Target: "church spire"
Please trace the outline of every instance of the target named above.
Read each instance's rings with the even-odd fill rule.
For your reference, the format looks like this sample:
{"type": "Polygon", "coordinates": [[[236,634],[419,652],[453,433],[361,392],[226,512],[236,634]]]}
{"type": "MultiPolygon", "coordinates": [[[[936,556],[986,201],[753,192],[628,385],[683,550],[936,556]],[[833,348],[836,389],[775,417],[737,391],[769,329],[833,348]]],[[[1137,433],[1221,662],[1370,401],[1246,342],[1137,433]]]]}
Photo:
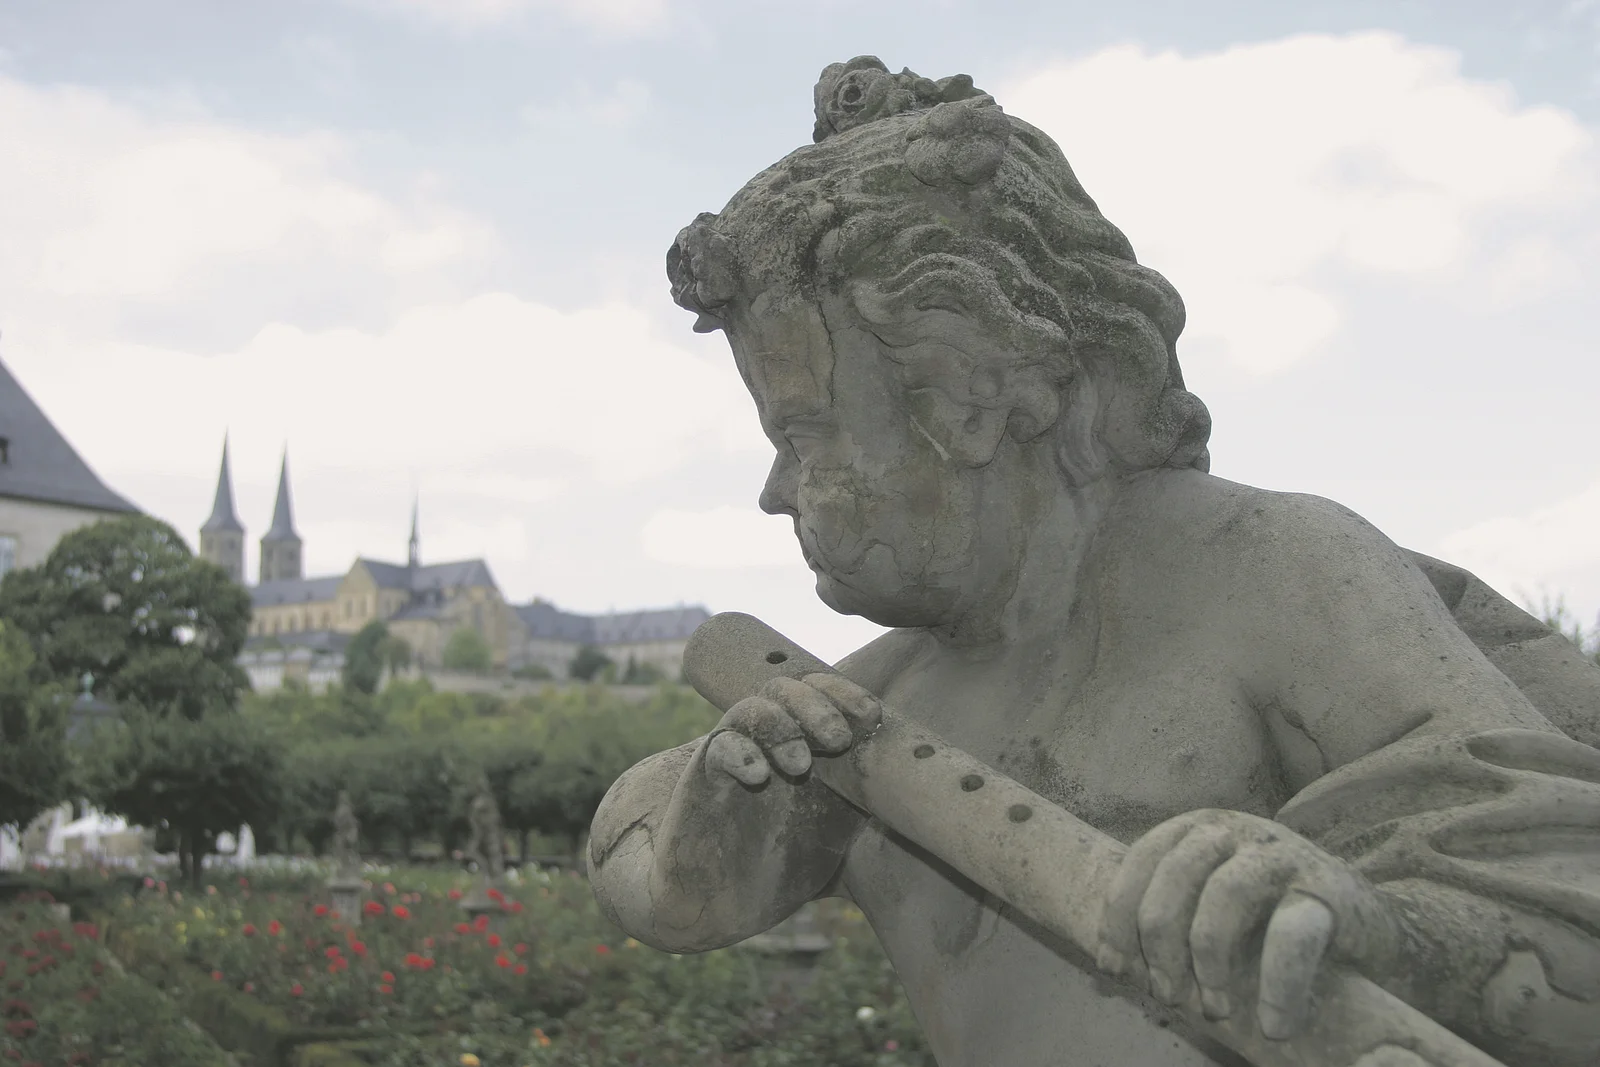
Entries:
{"type": "Polygon", "coordinates": [[[418,498],[414,496],[411,530],[408,546],[408,567],[415,568],[420,566],[420,543],[418,522],[419,502],[418,498]]]}
{"type": "Polygon", "coordinates": [[[201,528],[203,533],[243,533],[244,529],[235,512],[233,497],[228,438],[225,434],[220,470],[216,488],[212,513],[201,528]]]}
{"type": "Polygon", "coordinates": [[[200,556],[224,569],[232,580],[242,584],[244,580],[244,528],[237,516],[234,506],[228,440],[226,434],[212,512],[200,530],[200,556]]]}
{"type": "Polygon", "coordinates": [[[285,446],[280,469],[280,476],[271,527],[266,535],[266,539],[277,540],[299,539],[294,529],[287,463],[287,449],[285,446]]]}
{"type": "Polygon", "coordinates": [[[261,582],[295,580],[303,578],[302,541],[294,529],[287,463],[287,449],[285,445],[280,471],[280,476],[271,527],[260,540],[260,578],[261,582]]]}

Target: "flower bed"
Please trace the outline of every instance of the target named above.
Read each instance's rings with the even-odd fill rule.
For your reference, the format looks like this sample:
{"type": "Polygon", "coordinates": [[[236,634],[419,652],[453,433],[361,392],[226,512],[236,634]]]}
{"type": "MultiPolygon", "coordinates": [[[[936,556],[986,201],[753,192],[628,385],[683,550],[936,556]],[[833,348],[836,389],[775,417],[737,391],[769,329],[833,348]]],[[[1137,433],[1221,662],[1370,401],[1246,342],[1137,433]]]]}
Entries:
{"type": "Polygon", "coordinates": [[[385,1067],[454,1067],[475,1058],[485,1067],[628,1064],[775,1067],[779,1064],[820,1063],[838,1067],[907,1067],[932,1063],[891,970],[858,914],[841,918],[845,938],[817,964],[815,979],[798,995],[774,988],[772,960],[739,949],[681,957],[654,951],[626,938],[599,915],[586,882],[574,875],[533,876],[507,891],[493,920],[469,921],[459,902],[468,882],[460,875],[404,870],[372,877],[359,927],[329,909],[325,893],[316,882],[238,879],[193,895],[157,884],[113,913],[117,942],[142,973],[208,984],[231,1002],[255,1003],[298,1028],[299,1056],[334,1054],[333,1038],[364,1035],[362,1058],[385,1067]]]}
{"type": "Polygon", "coordinates": [[[0,916],[0,1063],[26,1065],[130,1065],[161,1064],[165,1067],[221,1067],[227,1061],[217,1043],[187,1024],[171,1002],[148,983],[124,974],[107,959],[93,925],[66,921],[48,898],[14,899],[0,916]]]}

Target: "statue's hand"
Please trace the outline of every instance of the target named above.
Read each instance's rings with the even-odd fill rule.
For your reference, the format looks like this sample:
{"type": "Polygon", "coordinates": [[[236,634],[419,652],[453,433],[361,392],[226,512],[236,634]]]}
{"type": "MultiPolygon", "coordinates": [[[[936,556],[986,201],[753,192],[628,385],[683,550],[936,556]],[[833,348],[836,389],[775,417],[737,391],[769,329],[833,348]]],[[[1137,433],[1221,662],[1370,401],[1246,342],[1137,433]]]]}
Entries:
{"type": "Polygon", "coordinates": [[[709,776],[728,775],[747,786],[757,786],[769,780],[773,766],[788,776],[798,776],[810,769],[812,752],[838,754],[848,749],[854,741],[854,730],[870,731],[882,718],[881,704],[866,690],[838,674],[813,674],[800,681],[785,677],[771,678],[757,694],[740,701],[727,711],[708,743],[705,766],[709,776]]]}
{"type": "Polygon", "coordinates": [[[1214,1020],[1234,1013],[1240,977],[1255,944],[1261,945],[1256,1015],[1264,1035],[1275,1040],[1293,1036],[1308,1019],[1313,983],[1325,958],[1331,955],[1379,981],[1390,971],[1398,952],[1398,927],[1389,902],[1349,865],[1278,823],[1242,812],[1203,809],[1174,818],[1149,831],[1131,847],[1113,882],[1104,907],[1097,963],[1102,970],[1146,983],[1157,999],[1172,1005],[1188,997],[1191,981],[1198,984],[1204,1012],[1214,1020]]]}

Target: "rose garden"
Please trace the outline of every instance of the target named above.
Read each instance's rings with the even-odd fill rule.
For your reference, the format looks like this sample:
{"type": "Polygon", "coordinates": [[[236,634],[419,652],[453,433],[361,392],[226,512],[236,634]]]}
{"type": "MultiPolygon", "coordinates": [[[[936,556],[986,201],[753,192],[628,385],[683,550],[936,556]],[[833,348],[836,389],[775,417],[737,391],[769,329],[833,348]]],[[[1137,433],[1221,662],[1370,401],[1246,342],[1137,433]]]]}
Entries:
{"type": "Polygon", "coordinates": [[[557,687],[519,698],[436,692],[424,681],[376,686],[353,677],[318,694],[299,687],[252,694],[232,665],[249,610],[242,592],[191,556],[171,528],[143,518],[98,524],[63,539],[46,564],[0,582],[0,824],[23,826],[63,802],[118,815],[149,829],[143,855],[0,872],[0,1062],[23,1064],[308,1067],[565,1064],[887,1065],[931,1063],[893,973],[861,915],[841,905],[818,911],[829,948],[796,954],[738,946],[698,955],[671,955],[634,942],[600,914],[578,859],[592,814],[613,779],[639,758],[706,733],[718,713],[684,684],[662,684],[644,699],[624,699],[605,686],[557,687]],[[98,723],[74,714],[74,681],[89,670],[118,696],[119,715],[98,723]],[[251,826],[261,857],[251,864],[212,854],[242,823],[251,826]],[[344,865],[353,867],[354,914],[343,914],[332,887],[344,865]]]}

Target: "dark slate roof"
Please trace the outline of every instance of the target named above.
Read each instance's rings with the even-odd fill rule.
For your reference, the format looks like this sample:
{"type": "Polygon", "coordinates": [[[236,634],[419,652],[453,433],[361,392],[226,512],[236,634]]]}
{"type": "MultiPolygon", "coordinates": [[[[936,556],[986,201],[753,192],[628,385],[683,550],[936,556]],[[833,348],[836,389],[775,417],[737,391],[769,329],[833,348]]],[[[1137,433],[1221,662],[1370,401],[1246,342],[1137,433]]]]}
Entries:
{"type": "Polygon", "coordinates": [[[224,445],[212,512],[201,528],[203,533],[218,532],[244,533],[244,528],[236,514],[233,496],[228,442],[225,436],[224,445]]]}
{"type": "Polygon", "coordinates": [[[444,606],[440,604],[431,602],[419,602],[407,606],[391,616],[389,621],[424,620],[431,620],[445,617],[446,613],[444,606]]]}
{"type": "Polygon", "coordinates": [[[244,648],[247,652],[280,647],[287,649],[305,649],[316,652],[333,653],[342,653],[348,645],[353,635],[330,630],[313,630],[265,635],[253,635],[246,640],[244,648]]]}
{"type": "Polygon", "coordinates": [[[250,589],[253,607],[265,607],[333,600],[344,577],[344,575],[301,579],[284,579],[259,583],[250,589]]]}
{"type": "Polygon", "coordinates": [[[4,364],[0,362],[0,438],[5,438],[5,462],[0,464],[0,495],[113,513],[139,513],[138,508],[103,484],[23,389],[4,364]]]}
{"type": "Polygon", "coordinates": [[[593,618],[562,611],[546,601],[536,601],[530,604],[514,607],[515,612],[533,638],[569,642],[577,644],[588,644],[594,641],[593,618]]]}
{"type": "Polygon", "coordinates": [[[645,642],[655,640],[686,640],[700,624],[710,618],[709,612],[702,607],[695,606],[660,610],[607,614],[594,617],[595,643],[602,645],[645,642]]]}
{"type": "Polygon", "coordinates": [[[299,537],[294,531],[287,464],[287,455],[285,450],[280,471],[280,477],[271,525],[263,539],[269,541],[298,541],[299,537]]]}
{"type": "Polygon", "coordinates": [[[710,618],[709,611],[698,606],[625,613],[611,613],[595,616],[585,616],[563,611],[543,600],[514,608],[532,638],[603,646],[659,640],[685,640],[702,623],[710,618]]]}
{"type": "Polygon", "coordinates": [[[411,592],[479,586],[497,588],[486,563],[480,559],[425,565],[414,568],[403,565],[392,564],[363,558],[357,561],[366,567],[381,588],[406,590],[411,592]]]}

